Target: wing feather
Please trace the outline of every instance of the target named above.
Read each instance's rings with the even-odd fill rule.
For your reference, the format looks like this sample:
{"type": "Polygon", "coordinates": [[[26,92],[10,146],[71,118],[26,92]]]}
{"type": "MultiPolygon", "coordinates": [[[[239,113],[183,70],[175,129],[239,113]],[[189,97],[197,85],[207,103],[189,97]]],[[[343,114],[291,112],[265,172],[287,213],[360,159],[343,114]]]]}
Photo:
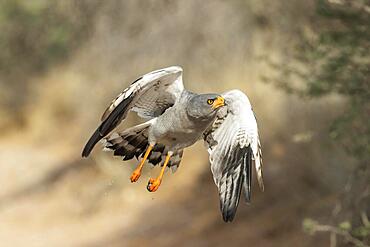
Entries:
{"type": "Polygon", "coordinates": [[[205,132],[204,136],[210,157],[211,168],[215,183],[219,190],[220,202],[220,206],[224,221],[232,221],[235,215],[239,202],[240,194],[244,192],[246,202],[250,202],[251,195],[252,166],[254,163],[257,173],[257,178],[261,189],[263,190],[262,167],[262,156],[258,133],[257,124],[249,101],[246,95],[238,90],[233,90],[223,94],[227,105],[224,110],[220,110],[214,124],[205,132]]]}
{"type": "Polygon", "coordinates": [[[177,66],[173,66],[151,72],[137,79],[127,88],[114,99],[103,114],[101,119],[102,121],[99,127],[95,131],[86,144],[82,153],[82,157],[87,157],[90,153],[97,142],[107,135],[125,119],[129,111],[134,111],[141,117],[151,119],[160,116],[167,109],[175,104],[184,90],[182,79],[182,68],[177,66]]]}

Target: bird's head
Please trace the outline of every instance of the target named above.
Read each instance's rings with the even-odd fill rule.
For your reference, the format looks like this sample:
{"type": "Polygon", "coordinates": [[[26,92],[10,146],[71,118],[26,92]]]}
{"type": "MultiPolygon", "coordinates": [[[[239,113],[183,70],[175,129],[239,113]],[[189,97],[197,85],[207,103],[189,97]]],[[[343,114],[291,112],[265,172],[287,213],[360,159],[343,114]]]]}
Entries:
{"type": "Polygon", "coordinates": [[[194,118],[201,119],[214,119],[212,118],[216,116],[217,111],[225,105],[225,101],[223,97],[218,94],[199,94],[201,95],[197,95],[192,98],[187,106],[187,111],[188,115],[194,118]]]}

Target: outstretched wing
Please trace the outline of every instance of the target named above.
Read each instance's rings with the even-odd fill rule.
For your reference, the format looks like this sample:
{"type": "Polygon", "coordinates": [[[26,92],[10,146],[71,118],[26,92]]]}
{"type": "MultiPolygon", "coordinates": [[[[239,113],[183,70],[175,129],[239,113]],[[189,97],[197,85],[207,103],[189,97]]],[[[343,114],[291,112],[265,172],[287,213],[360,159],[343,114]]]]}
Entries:
{"type": "Polygon", "coordinates": [[[138,113],[139,116],[143,118],[149,119],[157,117],[162,114],[165,110],[174,105],[184,89],[182,81],[182,68],[177,66],[173,66],[151,72],[137,79],[133,83],[114,99],[103,115],[101,124],[96,130],[87,143],[82,153],[83,158],[89,155],[96,143],[112,131],[116,127],[120,124],[122,120],[126,118],[127,114],[130,110],[138,113]]]}
{"type": "Polygon", "coordinates": [[[220,201],[220,205],[224,221],[232,221],[236,212],[241,192],[244,191],[246,201],[249,202],[251,197],[252,166],[254,163],[257,173],[257,177],[260,188],[264,190],[262,175],[262,156],[256,120],[249,101],[246,95],[242,92],[238,90],[232,90],[221,95],[225,98],[226,106],[218,112],[217,118],[209,130],[206,131],[204,135],[210,157],[211,167],[214,179],[219,191],[220,201]]]}

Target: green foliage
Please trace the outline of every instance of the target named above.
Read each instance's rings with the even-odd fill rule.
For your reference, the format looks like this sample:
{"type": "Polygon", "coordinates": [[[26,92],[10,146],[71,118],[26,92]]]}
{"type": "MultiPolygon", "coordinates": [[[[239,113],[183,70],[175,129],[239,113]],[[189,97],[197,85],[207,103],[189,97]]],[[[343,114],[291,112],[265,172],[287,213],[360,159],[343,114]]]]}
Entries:
{"type": "Polygon", "coordinates": [[[362,238],[364,238],[370,236],[370,226],[362,226],[355,228],[352,233],[355,237],[362,238]]]}
{"type": "Polygon", "coordinates": [[[361,0],[353,1],[342,0],[334,3],[323,0],[317,0],[317,18],[312,28],[316,35],[302,35],[302,39],[295,55],[295,60],[300,65],[285,65],[278,67],[282,70],[277,84],[289,92],[312,98],[334,93],[341,95],[348,99],[347,106],[343,109],[343,113],[332,126],[330,136],[342,143],[346,150],[360,161],[370,161],[370,54],[370,3],[361,0]],[[293,82],[296,78],[304,82],[304,86],[296,86],[293,82]]]}
{"type": "Polygon", "coordinates": [[[350,222],[349,221],[346,221],[342,222],[338,225],[339,229],[346,231],[352,230],[351,229],[352,227],[350,222]]]}
{"type": "MultiPolygon", "coordinates": [[[[367,212],[369,205],[368,182],[370,178],[368,170],[370,158],[370,2],[359,0],[355,1],[345,0],[332,1],[318,0],[315,19],[311,27],[311,32],[302,32],[299,44],[294,55],[294,63],[275,66],[280,72],[279,78],[275,80],[276,85],[284,89],[289,93],[297,94],[307,98],[316,98],[331,94],[340,95],[347,100],[341,114],[332,125],[330,129],[330,135],[336,142],[341,144],[348,153],[357,159],[357,163],[353,170],[353,175],[349,182],[349,189],[344,192],[341,204],[345,221],[340,223],[336,226],[322,225],[312,219],[304,219],[302,228],[311,235],[318,231],[323,231],[342,236],[347,242],[351,242],[356,246],[365,246],[369,239],[369,225],[359,223],[358,219],[359,211],[367,212]]],[[[334,222],[339,220],[334,218],[334,222]]]]}
{"type": "Polygon", "coordinates": [[[16,75],[18,72],[27,73],[39,72],[66,58],[70,53],[83,39],[90,23],[89,16],[80,22],[75,22],[71,14],[81,15],[78,5],[74,6],[63,6],[55,1],[32,1],[10,0],[5,0],[0,2],[0,30],[1,34],[0,39],[0,75],[16,75]],[[68,8],[72,8],[70,12],[68,8]]]}
{"type": "MultiPolygon", "coordinates": [[[[1,0],[0,6],[0,105],[3,105],[2,109],[9,118],[16,118],[11,121],[8,119],[9,123],[23,123],[22,115],[21,113],[32,93],[31,88],[30,81],[34,76],[39,75],[61,62],[69,58],[73,51],[77,48],[88,38],[93,26],[95,11],[98,6],[98,1],[93,0],[89,1],[80,0],[76,1],[69,0],[63,1],[57,1],[37,0],[33,1],[19,0],[1,0]],[[22,97],[18,97],[20,92],[22,92],[22,97]]],[[[0,125],[4,124],[0,120],[0,125]]]]}
{"type": "Polygon", "coordinates": [[[308,218],[307,218],[303,220],[302,226],[304,231],[309,234],[312,235],[315,233],[315,230],[318,224],[318,222],[312,219],[308,218]]]}

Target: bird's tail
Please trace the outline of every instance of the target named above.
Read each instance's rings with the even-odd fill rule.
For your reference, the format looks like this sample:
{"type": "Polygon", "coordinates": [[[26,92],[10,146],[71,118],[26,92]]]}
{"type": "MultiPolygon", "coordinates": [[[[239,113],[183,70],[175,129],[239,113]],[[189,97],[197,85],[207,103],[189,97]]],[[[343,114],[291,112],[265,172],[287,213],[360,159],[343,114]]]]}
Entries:
{"type": "MultiPolygon", "coordinates": [[[[113,151],[115,156],[119,156],[123,157],[123,160],[129,160],[135,157],[139,160],[139,157],[143,157],[145,152],[149,145],[148,140],[148,129],[150,125],[148,122],[131,128],[119,133],[114,133],[107,137],[103,139],[104,150],[113,151]]],[[[162,144],[156,144],[149,155],[148,160],[150,164],[155,165],[159,164],[163,165],[161,161],[165,159],[168,149],[162,144]]],[[[173,153],[167,166],[170,167],[173,172],[177,169],[180,163],[183,153],[183,149],[173,153]]]]}

